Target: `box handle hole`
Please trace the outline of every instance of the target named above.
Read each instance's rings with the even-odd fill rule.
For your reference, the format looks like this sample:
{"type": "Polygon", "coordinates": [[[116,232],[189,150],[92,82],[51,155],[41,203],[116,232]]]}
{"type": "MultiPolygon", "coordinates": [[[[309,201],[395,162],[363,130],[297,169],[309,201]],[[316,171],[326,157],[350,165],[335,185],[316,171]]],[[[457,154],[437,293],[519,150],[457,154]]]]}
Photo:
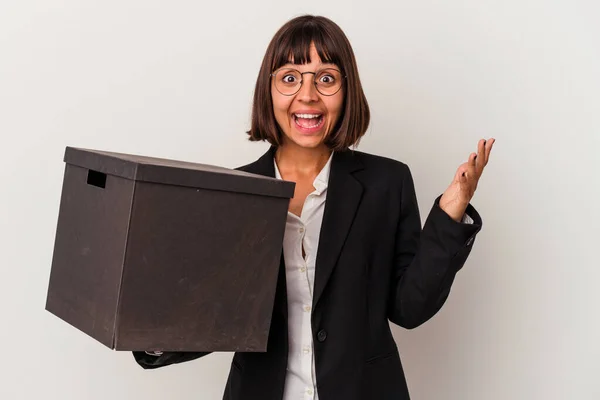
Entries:
{"type": "Polygon", "coordinates": [[[105,188],[106,182],[106,175],[107,174],[92,170],[88,170],[87,182],[90,186],[91,185],[101,188],[105,188]]]}

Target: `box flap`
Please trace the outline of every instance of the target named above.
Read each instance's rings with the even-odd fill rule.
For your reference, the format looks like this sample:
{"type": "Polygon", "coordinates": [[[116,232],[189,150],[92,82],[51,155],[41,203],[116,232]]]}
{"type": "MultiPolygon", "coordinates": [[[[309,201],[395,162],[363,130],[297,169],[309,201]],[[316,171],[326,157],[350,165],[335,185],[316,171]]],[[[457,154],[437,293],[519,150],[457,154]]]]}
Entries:
{"type": "Polygon", "coordinates": [[[64,161],[69,164],[132,180],[215,190],[219,190],[287,198],[293,198],[295,183],[278,179],[227,168],[211,165],[136,155],[70,147],[66,147],[64,161]]]}

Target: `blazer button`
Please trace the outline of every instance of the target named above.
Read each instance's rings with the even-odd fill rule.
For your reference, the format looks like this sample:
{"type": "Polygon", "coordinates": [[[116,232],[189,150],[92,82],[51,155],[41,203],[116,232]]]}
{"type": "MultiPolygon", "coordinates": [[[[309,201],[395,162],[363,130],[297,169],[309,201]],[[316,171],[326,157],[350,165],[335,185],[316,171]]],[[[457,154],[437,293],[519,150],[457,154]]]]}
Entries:
{"type": "Polygon", "coordinates": [[[320,342],[324,342],[326,340],[327,336],[327,332],[324,330],[320,330],[317,335],[317,340],[320,342]]]}

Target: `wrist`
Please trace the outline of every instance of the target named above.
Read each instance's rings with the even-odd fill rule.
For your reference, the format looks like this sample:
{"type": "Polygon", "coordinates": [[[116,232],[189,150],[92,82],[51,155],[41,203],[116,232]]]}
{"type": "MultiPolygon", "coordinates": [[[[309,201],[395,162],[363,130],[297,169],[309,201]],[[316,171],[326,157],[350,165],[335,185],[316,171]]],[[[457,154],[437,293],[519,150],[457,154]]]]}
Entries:
{"type": "Polygon", "coordinates": [[[461,222],[465,213],[469,203],[460,202],[456,201],[443,201],[443,195],[439,203],[439,207],[452,219],[457,222],[461,222]]]}

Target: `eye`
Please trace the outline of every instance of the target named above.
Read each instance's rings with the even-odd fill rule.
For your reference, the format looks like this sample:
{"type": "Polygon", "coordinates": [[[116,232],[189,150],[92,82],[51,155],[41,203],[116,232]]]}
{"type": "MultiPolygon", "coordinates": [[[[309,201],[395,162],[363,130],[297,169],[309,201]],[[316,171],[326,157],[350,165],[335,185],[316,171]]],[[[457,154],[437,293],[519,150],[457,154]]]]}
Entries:
{"type": "Polygon", "coordinates": [[[288,84],[292,84],[296,82],[297,78],[292,74],[287,74],[282,77],[282,82],[288,84]]]}
{"type": "Polygon", "coordinates": [[[334,87],[338,85],[340,81],[340,74],[338,70],[332,69],[326,69],[319,72],[318,71],[316,83],[322,87],[334,87]]]}
{"type": "Polygon", "coordinates": [[[335,82],[335,79],[332,75],[328,74],[324,74],[319,78],[319,82],[322,83],[327,84],[331,84],[335,82]]]}

